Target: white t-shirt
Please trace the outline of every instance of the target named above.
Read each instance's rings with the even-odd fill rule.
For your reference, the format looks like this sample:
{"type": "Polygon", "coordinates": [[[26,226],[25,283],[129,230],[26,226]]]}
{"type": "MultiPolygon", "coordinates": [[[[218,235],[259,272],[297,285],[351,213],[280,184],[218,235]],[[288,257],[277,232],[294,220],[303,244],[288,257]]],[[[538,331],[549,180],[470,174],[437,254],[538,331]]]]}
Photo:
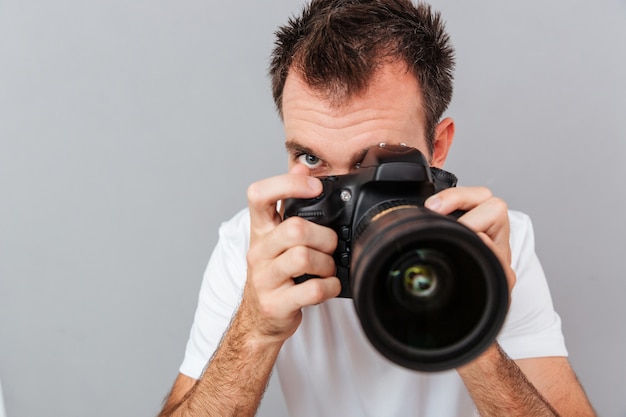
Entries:
{"type": "MultiPolygon", "coordinates": [[[[418,416],[423,417],[457,417],[474,415],[474,407],[462,381],[455,370],[437,373],[421,373],[401,367],[385,359],[369,342],[362,330],[351,299],[337,299],[303,309],[303,321],[292,337],[283,345],[275,366],[290,414],[298,417],[331,416],[370,417],[418,416]]],[[[512,262],[517,278],[508,315],[497,341],[512,359],[549,356],[567,356],[559,316],[554,310],[546,280],[534,250],[534,237],[530,219],[523,213],[510,211],[512,262]]],[[[204,275],[194,320],[180,372],[197,380],[218,345],[240,301],[246,277],[246,255],[249,245],[249,212],[246,208],[220,227],[219,240],[204,275]]]]}

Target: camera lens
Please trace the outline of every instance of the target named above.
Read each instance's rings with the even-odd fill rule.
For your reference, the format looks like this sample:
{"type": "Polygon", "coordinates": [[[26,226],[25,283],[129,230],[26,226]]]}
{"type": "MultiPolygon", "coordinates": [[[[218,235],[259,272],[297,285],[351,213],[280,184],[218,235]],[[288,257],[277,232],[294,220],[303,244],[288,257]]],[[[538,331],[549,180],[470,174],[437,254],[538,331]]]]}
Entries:
{"type": "Polygon", "coordinates": [[[450,272],[446,264],[445,255],[428,249],[420,249],[408,253],[398,259],[391,267],[389,273],[389,281],[394,295],[400,303],[406,304],[408,308],[421,299],[434,296],[439,288],[439,283],[440,279],[446,279],[450,272]]]}
{"type": "Polygon", "coordinates": [[[353,260],[351,270],[352,292],[357,313],[367,336],[375,347],[386,357],[403,366],[422,371],[436,371],[457,367],[474,358],[492,343],[503,322],[508,306],[508,289],[504,273],[497,259],[476,234],[452,218],[436,214],[422,207],[402,205],[392,209],[386,208],[379,215],[366,216],[353,243],[353,260]]]}
{"type": "Polygon", "coordinates": [[[421,297],[429,296],[435,290],[437,282],[437,276],[434,271],[427,267],[422,265],[414,265],[403,271],[392,271],[394,274],[398,272],[404,276],[404,288],[407,293],[412,296],[421,297]]]}

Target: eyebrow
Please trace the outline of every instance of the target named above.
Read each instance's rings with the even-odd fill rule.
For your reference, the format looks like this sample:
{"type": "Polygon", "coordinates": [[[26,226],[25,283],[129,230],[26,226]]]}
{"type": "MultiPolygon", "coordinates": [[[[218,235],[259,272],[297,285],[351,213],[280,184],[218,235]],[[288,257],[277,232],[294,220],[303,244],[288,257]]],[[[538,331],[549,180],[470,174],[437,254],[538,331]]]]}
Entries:
{"type": "MultiPolygon", "coordinates": [[[[289,140],[286,140],[285,145],[286,151],[291,154],[297,153],[308,154],[320,157],[319,153],[308,147],[303,145],[292,139],[289,140]]],[[[369,148],[365,148],[355,154],[354,158],[350,162],[350,166],[355,166],[363,160],[369,148]]]]}
{"type": "Polygon", "coordinates": [[[304,153],[309,154],[316,155],[316,152],[309,148],[305,146],[300,144],[293,140],[287,140],[285,143],[285,147],[287,152],[290,153],[304,153]]]}

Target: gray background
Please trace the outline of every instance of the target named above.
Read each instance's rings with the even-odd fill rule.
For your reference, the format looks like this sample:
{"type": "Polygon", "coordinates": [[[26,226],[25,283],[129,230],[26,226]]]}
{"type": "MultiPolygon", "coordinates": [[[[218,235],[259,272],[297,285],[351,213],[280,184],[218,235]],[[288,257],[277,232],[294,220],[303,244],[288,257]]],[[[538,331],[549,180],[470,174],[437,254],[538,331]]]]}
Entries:
{"type": "MultiPolygon", "coordinates": [[[[0,2],[0,373],[9,417],[46,416],[154,416],[178,371],[193,314],[202,273],[216,239],[217,225],[245,205],[246,186],[256,179],[283,172],[286,165],[281,126],[273,111],[266,71],[275,28],[301,7],[301,1],[225,2],[190,0],[59,0],[54,2],[4,0],[0,2]]],[[[447,168],[458,174],[463,185],[483,184],[534,219],[538,251],[548,276],[556,305],[564,320],[564,329],[574,367],[599,413],[607,417],[626,417],[626,333],[623,322],[626,315],[624,268],[626,149],[624,121],[626,109],[626,2],[617,0],[575,1],[556,0],[463,2],[442,0],[433,2],[443,12],[458,52],[456,94],[449,114],[457,119],[457,137],[447,168]]],[[[259,415],[285,416],[280,393],[273,384],[259,415]]]]}

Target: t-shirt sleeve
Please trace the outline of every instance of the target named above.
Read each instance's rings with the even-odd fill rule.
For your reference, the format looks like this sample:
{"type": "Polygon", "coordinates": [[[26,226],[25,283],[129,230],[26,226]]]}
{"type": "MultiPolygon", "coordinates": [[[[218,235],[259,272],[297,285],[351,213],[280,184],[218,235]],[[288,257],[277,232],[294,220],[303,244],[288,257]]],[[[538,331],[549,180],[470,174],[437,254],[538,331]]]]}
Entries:
{"type": "Polygon", "coordinates": [[[509,215],[511,226],[511,236],[512,266],[517,275],[517,280],[511,295],[511,305],[502,330],[498,337],[498,342],[507,354],[513,359],[553,356],[568,356],[561,328],[561,319],[554,309],[549,289],[545,275],[535,251],[533,227],[530,218],[523,213],[511,211],[509,215]]]}
{"type": "Polygon", "coordinates": [[[204,274],[199,294],[198,303],[186,348],[184,359],[179,369],[181,373],[195,379],[199,379],[206,365],[218,346],[240,302],[247,273],[246,255],[249,242],[248,236],[249,222],[248,210],[244,210],[220,227],[218,242],[211,256],[204,274]]]}

